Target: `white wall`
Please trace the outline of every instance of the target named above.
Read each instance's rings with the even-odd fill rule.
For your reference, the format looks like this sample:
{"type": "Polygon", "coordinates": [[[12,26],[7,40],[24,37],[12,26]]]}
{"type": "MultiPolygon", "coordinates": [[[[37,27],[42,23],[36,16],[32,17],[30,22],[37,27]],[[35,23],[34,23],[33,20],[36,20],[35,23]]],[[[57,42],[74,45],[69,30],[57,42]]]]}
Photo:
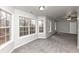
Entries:
{"type": "Polygon", "coordinates": [[[59,21],[57,22],[56,23],[56,31],[58,32],[69,33],[73,34],[77,34],[77,22],[75,21],[76,22],[64,21],[59,21]]]}
{"type": "Polygon", "coordinates": [[[70,28],[69,24],[70,26],[69,22],[65,21],[66,22],[60,21],[62,22],[56,22],[56,31],[58,32],[69,33],[70,30],[68,29],[70,28]]]}
{"type": "Polygon", "coordinates": [[[16,48],[22,45],[34,40],[38,38],[37,33],[33,34],[20,37],[19,34],[19,16],[27,17],[28,18],[32,18],[32,19],[36,17],[32,14],[25,12],[21,10],[15,9],[15,24],[14,25],[16,30],[14,31],[15,37],[14,35],[15,39],[14,41],[15,43],[15,48],[16,48]]]}
{"type": "Polygon", "coordinates": [[[78,30],[77,32],[77,22],[70,22],[70,33],[75,34],[77,34],[78,30]]]}
{"type": "Polygon", "coordinates": [[[54,20],[50,19],[46,17],[46,37],[48,37],[55,33],[55,23],[54,20]],[[51,26],[50,26],[50,22],[51,22],[51,26]],[[50,28],[50,27],[52,27],[50,28]],[[50,30],[51,30],[51,31],[50,30]]]}

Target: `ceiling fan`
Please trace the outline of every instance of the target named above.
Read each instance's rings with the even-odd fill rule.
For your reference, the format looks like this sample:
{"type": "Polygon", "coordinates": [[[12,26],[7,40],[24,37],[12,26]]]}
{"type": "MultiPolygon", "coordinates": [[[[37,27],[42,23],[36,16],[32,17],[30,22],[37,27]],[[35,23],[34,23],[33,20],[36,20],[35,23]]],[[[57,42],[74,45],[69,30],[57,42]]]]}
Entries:
{"type": "Polygon", "coordinates": [[[75,10],[74,12],[70,12],[64,17],[63,18],[67,20],[77,19],[77,12],[75,10]]]}

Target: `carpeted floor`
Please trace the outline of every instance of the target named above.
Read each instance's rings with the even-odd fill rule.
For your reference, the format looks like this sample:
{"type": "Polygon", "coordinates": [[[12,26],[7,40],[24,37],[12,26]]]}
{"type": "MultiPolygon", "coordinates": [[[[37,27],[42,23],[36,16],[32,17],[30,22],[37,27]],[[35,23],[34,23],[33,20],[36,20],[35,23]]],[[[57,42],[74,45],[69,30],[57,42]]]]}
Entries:
{"type": "Polygon", "coordinates": [[[29,43],[14,50],[12,53],[78,53],[79,51],[77,48],[77,36],[76,35],[66,34],[56,34],[52,36],[47,39],[38,39],[29,43]]]}

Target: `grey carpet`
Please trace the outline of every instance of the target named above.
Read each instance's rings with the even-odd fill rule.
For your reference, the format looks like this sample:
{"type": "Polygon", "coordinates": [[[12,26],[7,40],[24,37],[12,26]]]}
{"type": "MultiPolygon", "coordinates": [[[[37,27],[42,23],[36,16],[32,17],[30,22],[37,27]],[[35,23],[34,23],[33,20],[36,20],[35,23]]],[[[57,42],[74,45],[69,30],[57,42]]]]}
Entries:
{"type": "Polygon", "coordinates": [[[47,39],[38,39],[33,41],[18,48],[13,51],[12,53],[78,53],[79,51],[77,48],[77,36],[76,35],[66,34],[56,34],[52,36],[47,39]]]}

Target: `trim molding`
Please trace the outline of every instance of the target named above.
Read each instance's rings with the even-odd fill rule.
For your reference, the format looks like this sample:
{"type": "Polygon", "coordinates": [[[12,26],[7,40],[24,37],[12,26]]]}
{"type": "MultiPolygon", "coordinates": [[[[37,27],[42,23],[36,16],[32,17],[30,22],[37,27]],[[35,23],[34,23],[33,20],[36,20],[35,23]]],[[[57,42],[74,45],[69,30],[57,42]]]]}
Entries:
{"type": "Polygon", "coordinates": [[[9,53],[12,53],[15,49],[20,47],[26,44],[28,44],[28,43],[38,39],[39,38],[35,39],[34,39],[24,43],[14,47],[9,53]]]}
{"type": "MultiPolygon", "coordinates": [[[[19,45],[15,46],[13,46],[15,47],[8,52],[11,53],[15,50],[15,49],[20,47],[26,44],[28,44],[28,43],[38,39],[40,38],[35,38],[37,39],[30,40],[19,45]]],[[[46,37],[40,39],[46,39],[50,37],[54,34],[56,33],[49,33],[51,34],[46,37]]]]}

